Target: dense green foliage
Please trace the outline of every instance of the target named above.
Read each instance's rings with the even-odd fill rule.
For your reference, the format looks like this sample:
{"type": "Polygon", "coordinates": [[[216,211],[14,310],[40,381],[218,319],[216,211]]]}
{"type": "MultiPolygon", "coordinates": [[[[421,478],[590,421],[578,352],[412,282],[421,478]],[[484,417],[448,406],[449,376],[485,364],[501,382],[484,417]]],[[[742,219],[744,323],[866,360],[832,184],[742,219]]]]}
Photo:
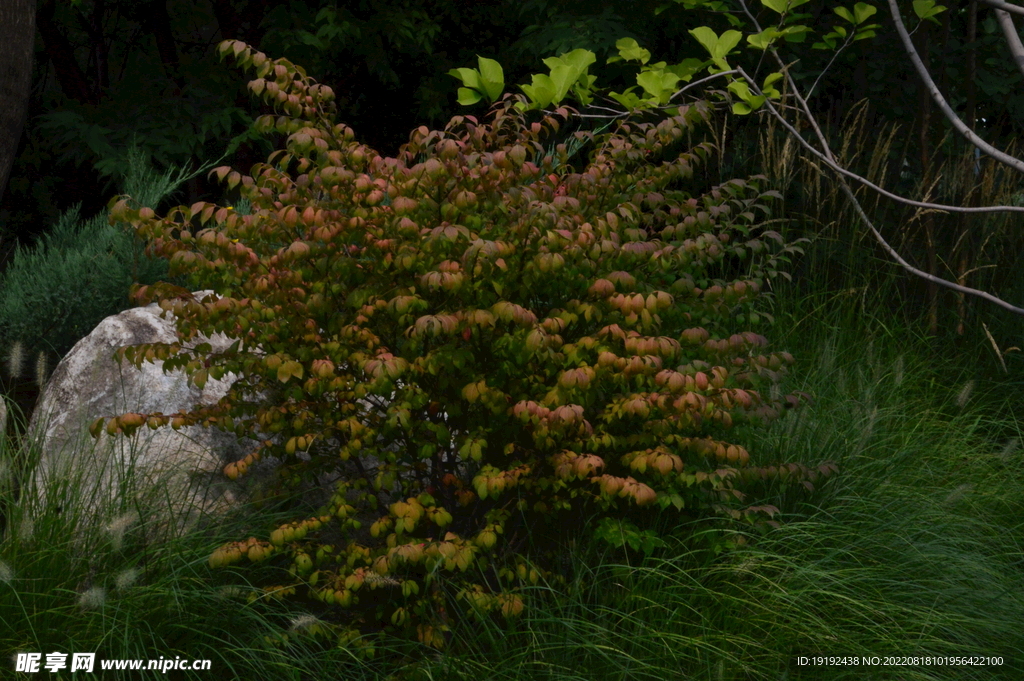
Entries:
{"type": "Polygon", "coordinates": [[[507,98],[487,124],[459,116],[443,131],[416,130],[394,159],[353,141],[352,129],[331,121],[333,93],[284,60],[274,61],[239,42],[225,42],[220,49],[258,72],[249,87],[288,114],[259,123],[289,134],[288,145],[250,178],[224,166],[216,172],[251,201],[250,216],[203,203],[173,209],[165,219],[119,201],[111,219],[131,222],[173,269],[216,291],[220,299],[196,301],[167,285],[140,286],[134,297],[178,314],[181,338],[220,330],[241,338],[231,351],[215,357],[207,346],[145,345],[121,352],[129,361],[165,360],[165,369],[182,366],[198,386],[231,370],[244,384],[215,406],[176,416],[127,414],[106,423],[109,433],[201,422],[237,433],[280,435],[224,471],[234,478],[267,452],[285,457],[285,479],[313,479],[349,465],[330,504],[315,516],[219,549],[210,564],[286,559],[292,582],[274,587],[352,609],[358,629],[387,621],[440,648],[452,617],[520,614],[524,587],[550,577],[566,540],[599,516],[604,538],[651,550],[659,541],[623,521],[649,506],[695,518],[710,514],[762,525],[779,511],[764,500],[775,481],[810,488],[833,467],[759,460],[734,440],[800,402],[778,390],[790,354],[764,351],[765,337],[743,330],[769,318],[759,293],[794,249],[763,224],[773,192],[759,189],[760,179],[730,181],[701,193],[693,185],[693,168],[710,152],[708,144],[686,144],[706,113],[698,103],[659,123],[622,123],[601,136],[579,133],[545,153],[567,111],[528,123],[507,98]],[[590,158],[579,173],[568,162],[583,147],[590,158]],[[265,388],[277,388],[269,404],[251,398],[265,388]]]}

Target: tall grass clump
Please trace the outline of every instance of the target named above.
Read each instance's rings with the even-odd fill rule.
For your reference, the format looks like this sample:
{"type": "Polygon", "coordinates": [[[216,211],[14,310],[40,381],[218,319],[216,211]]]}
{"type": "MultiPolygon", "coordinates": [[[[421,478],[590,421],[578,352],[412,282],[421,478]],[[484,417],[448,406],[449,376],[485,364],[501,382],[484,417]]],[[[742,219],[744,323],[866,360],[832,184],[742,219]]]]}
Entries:
{"type": "MultiPolygon", "coordinates": [[[[240,505],[236,512],[199,525],[165,520],[160,509],[182,506],[142,488],[142,479],[132,468],[116,471],[117,484],[104,489],[90,481],[84,467],[68,466],[69,474],[50,480],[38,475],[40,448],[29,444],[15,452],[9,439],[0,438],[0,613],[0,678],[30,678],[13,672],[17,653],[66,653],[97,653],[95,674],[102,679],[136,679],[140,671],[100,671],[100,659],[211,659],[211,671],[170,671],[167,679],[239,678],[272,680],[317,678],[322,665],[346,665],[347,653],[316,639],[318,618],[307,611],[276,604],[273,593],[252,587],[249,579],[266,579],[270,569],[242,574],[234,570],[211,572],[207,560],[212,550],[244,525],[281,522],[280,507],[240,505]]],[[[61,455],[72,461],[81,456],[93,461],[88,437],[61,455]]],[[[365,664],[351,662],[344,678],[368,678],[365,664]]]]}

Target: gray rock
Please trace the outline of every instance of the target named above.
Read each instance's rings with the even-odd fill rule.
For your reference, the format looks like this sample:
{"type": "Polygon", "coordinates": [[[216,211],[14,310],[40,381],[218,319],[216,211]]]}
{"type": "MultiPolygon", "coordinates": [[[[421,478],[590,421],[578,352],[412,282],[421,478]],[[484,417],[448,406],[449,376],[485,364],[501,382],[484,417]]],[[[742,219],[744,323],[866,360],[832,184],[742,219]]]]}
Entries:
{"type": "MultiPolygon", "coordinates": [[[[175,430],[169,425],[153,430],[144,425],[131,436],[109,436],[105,431],[93,442],[87,427],[99,417],[111,417],[130,412],[171,414],[220,401],[238,377],[229,373],[220,380],[209,379],[202,389],[188,385],[184,371],[163,372],[163,362],[144,362],[138,370],[127,361],[119,365],[112,356],[117,348],[139,344],[178,341],[172,314],[163,319],[157,303],[107,317],[63,358],[49,379],[28,426],[29,440],[39,446],[40,458],[35,477],[38,499],[64,499],[56,504],[77,503],[85,515],[110,515],[102,509],[121,508],[135,499],[180,527],[192,526],[199,517],[230,510],[264,484],[277,461],[263,460],[235,482],[222,473],[225,464],[242,459],[257,448],[258,443],[215,428],[192,426],[175,430]]],[[[214,353],[227,349],[234,341],[221,333],[211,338],[201,337],[185,346],[209,342],[214,353]]],[[[212,291],[195,292],[199,301],[212,291]]]]}

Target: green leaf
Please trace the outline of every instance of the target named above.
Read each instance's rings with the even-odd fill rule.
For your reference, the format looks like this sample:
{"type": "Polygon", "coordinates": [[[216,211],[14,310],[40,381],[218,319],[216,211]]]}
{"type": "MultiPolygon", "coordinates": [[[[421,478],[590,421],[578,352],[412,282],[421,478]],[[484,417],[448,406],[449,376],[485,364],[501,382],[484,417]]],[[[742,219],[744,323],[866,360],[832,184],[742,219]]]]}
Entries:
{"type": "Polygon", "coordinates": [[[542,74],[534,74],[532,77],[532,84],[519,86],[531,100],[531,108],[545,108],[551,104],[555,97],[556,91],[556,87],[550,76],[542,74]]]}
{"type": "Polygon", "coordinates": [[[756,34],[747,35],[746,39],[752,46],[758,49],[765,50],[777,39],[783,34],[775,28],[768,28],[756,34]]]}
{"type": "Polygon", "coordinates": [[[593,100],[592,89],[597,77],[594,75],[584,74],[577,81],[572,90],[573,93],[584,106],[589,105],[593,100]]]}
{"type": "Polygon", "coordinates": [[[634,93],[635,87],[631,87],[622,93],[609,92],[609,96],[627,109],[631,110],[644,107],[641,99],[634,93]]]}
{"type": "Polygon", "coordinates": [[[596,61],[596,56],[591,50],[577,49],[571,52],[555,57],[544,59],[544,63],[551,69],[549,80],[554,88],[554,95],[551,100],[556,104],[560,103],[575,84],[587,71],[588,67],[596,61]]]}
{"type": "Polygon", "coordinates": [[[761,0],[762,4],[770,9],[780,14],[784,14],[801,5],[805,4],[811,0],[761,0]]]}
{"type": "Polygon", "coordinates": [[[833,9],[834,13],[847,21],[851,23],[856,23],[853,14],[847,8],[843,7],[837,7],[833,9]]]}
{"type": "Polygon", "coordinates": [[[484,87],[479,72],[473,69],[463,67],[450,70],[448,74],[462,81],[465,86],[484,92],[484,87]]]}
{"type": "Polygon", "coordinates": [[[458,103],[465,106],[476,104],[482,99],[483,95],[477,90],[469,88],[461,87],[457,90],[458,98],[458,103]]]}
{"type": "Polygon", "coordinates": [[[743,101],[735,103],[732,108],[733,112],[740,115],[745,115],[760,108],[765,101],[766,97],[762,95],[755,95],[749,91],[749,87],[746,82],[739,80],[735,80],[728,84],[727,89],[734,93],[743,101]]]}
{"type": "Polygon", "coordinates": [[[665,70],[675,74],[684,82],[688,82],[692,79],[693,75],[701,71],[709,62],[693,58],[689,58],[684,60],[680,63],[675,65],[665,67],[665,70]]]}
{"type": "Polygon", "coordinates": [[[277,373],[277,377],[280,382],[286,382],[293,376],[301,379],[303,372],[302,365],[294,361],[287,361],[278,367],[277,373]]]}
{"type": "Polygon", "coordinates": [[[502,95],[505,86],[503,70],[500,64],[494,60],[478,56],[479,72],[483,87],[488,99],[492,102],[496,101],[502,95]]]}
{"type": "Polygon", "coordinates": [[[862,2],[856,4],[854,7],[854,13],[855,23],[859,25],[877,12],[877,8],[862,2]]]}
{"type": "Polygon", "coordinates": [[[679,76],[671,72],[663,70],[649,71],[638,74],[636,78],[638,84],[661,105],[666,104],[671,96],[673,94],[680,79],[679,76]]]}
{"type": "Polygon", "coordinates": [[[313,47],[321,51],[325,49],[325,45],[321,39],[315,35],[306,31],[298,31],[299,42],[313,47]]]}
{"type": "Polygon", "coordinates": [[[936,5],[934,0],[914,0],[913,7],[916,14],[920,19],[932,21],[934,24],[939,22],[934,16],[948,9],[944,6],[936,5]]]}
{"type": "Polygon", "coordinates": [[[804,42],[807,35],[813,31],[810,27],[802,25],[794,25],[783,30],[784,39],[788,42],[795,43],[800,43],[804,42]]]}
{"type": "Polygon", "coordinates": [[[877,12],[877,8],[866,3],[860,2],[853,7],[852,13],[849,9],[843,7],[839,7],[832,9],[836,14],[850,23],[858,26],[877,12]]]}
{"type": "Polygon", "coordinates": [[[743,36],[739,31],[731,30],[724,32],[720,37],[710,28],[702,26],[688,32],[701,43],[710,54],[715,64],[721,70],[728,70],[728,65],[725,61],[725,57],[739,42],[743,36]]]}
{"type": "Polygon", "coordinates": [[[781,94],[778,89],[773,86],[773,84],[784,76],[781,72],[775,72],[768,75],[764,81],[761,89],[764,94],[773,99],[781,98],[781,94]]]}
{"type": "Polygon", "coordinates": [[[755,48],[764,50],[779,37],[783,37],[790,42],[803,42],[805,35],[811,31],[809,27],[802,25],[793,25],[780,30],[775,28],[769,28],[759,33],[747,36],[747,41],[755,48]]]}
{"type": "MultiPolygon", "coordinates": [[[[743,23],[741,19],[731,13],[724,13],[724,16],[730,25],[736,28],[740,28],[743,27],[743,23]]],[[[718,11],[723,11],[721,10],[715,10],[718,11]]]]}
{"type": "Polygon", "coordinates": [[[749,87],[745,81],[739,80],[734,80],[728,84],[727,89],[732,92],[745,101],[753,96],[749,89],[749,87]]]}
{"type": "Polygon", "coordinates": [[[615,43],[621,58],[627,61],[640,61],[642,65],[647,63],[651,56],[649,51],[639,46],[635,39],[631,38],[622,38],[615,43]]]}
{"type": "Polygon", "coordinates": [[[505,87],[502,67],[496,61],[478,56],[479,70],[464,68],[451,69],[448,74],[458,79],[467,87],[458,89],[458,100],[460,104],[465,105],[475,104],[485,97],[491,102],[496,101],[501,95],[505,87]]]}

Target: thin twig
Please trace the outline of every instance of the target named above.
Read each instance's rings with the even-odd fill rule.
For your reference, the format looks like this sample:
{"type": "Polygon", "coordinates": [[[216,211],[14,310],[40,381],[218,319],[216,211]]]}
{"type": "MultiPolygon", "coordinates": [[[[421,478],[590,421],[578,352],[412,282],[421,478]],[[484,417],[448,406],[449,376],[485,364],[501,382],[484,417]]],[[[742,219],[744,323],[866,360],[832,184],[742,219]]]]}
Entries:
{"type": "Polygon", "coordinates": [[[734,74],[738,71],[734,69],[716,73],[696,81],[690,83],[673,94],[669,99],[669,102],[683,93],[692,88],[709,81],[720,77],[734,74]]]}
{"type": "Polygon", "coordinates": [[[1008,369],[1003,358],[1003,356],[995,340],[991,334],[986,324],[982,323],[984,331],[996,353],[1004,372],[1008,374],[1008,369]]]}
{"type": "Polygon", "coordinates": [[[844,43],[834,54],[828,63],[816,79],[807,93],[806,98],[809,99],[813,96],[813,93],[821,79],[829,69],[838,57],[852,42],[856,34],[856,31],[851,31],[848,35],[844,43]]]}

